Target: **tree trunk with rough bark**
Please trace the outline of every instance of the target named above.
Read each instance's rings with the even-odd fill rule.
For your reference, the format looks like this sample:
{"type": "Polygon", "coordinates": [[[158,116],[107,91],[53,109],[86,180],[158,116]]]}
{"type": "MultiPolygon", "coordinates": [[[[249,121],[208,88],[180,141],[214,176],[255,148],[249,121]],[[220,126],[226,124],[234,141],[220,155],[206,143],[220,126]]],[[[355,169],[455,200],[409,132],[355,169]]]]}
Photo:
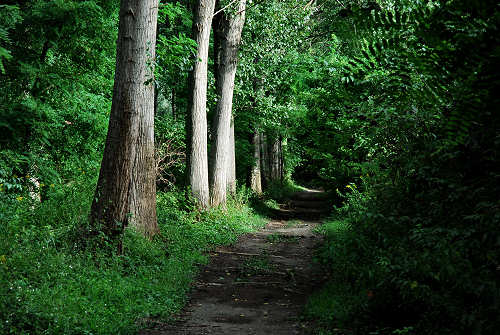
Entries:
{"type": "Polygon", "coordinates": [[[231,118],[231,121],[229,137],[229,153],[228,157],[229,159],[227,177],[227,188],[229,193],[233,195],[236,193],[236,169],[235,154],[236,156],[235,149],[235,139],[234,118],[234,114],[231,118]]]}
{"type": "Polygon", "coordinates": [[[270,161],[269,148],[267,140],[267,137],[265,133],[261,133],[260,135],[261,165],[262,186],[266,189],[269,185],[271,180],[270,169],[270,161]]]}
{"type": "Polygon", "coordinates": [[[281,169],[280,176],[282,181],[283,179],[284,181],[285,177],[290,177],[288,176],[288,172],[285,168],[285,162],[286,164],[285,157],[285,153],[287,149],[288,141],[286,137],[281,137],[280,148],[280,156],[281,154],[280,161],[280,171],[281,169]]]}
{"type": "Polygon", "coordinates": [[[271,179],[273,182],[282,180],[281,179],[281,152],[280,154],[281,144],[280,137],[277,137],[273,139],[271,146],[270,154],[271,168],[271,179]]]}
{"type": "Polygon", "coordinates": [[[189,83],[190,85],[190,93],[188,110],[186,123],[187,131],[187,145],[188,149],[187,162],[187,167],[188,179],[192,194],[197,201],[199,207],[203,208],[207,208],[209,204],[208,168],[207,145],[207,126],[206,111],[207,89],[207,69],[210,31],[215,4],[215,0],[199,0],[196,6],[193,24],[193,37],[198,46],[196,56],[196,60],[190,75],[189,83]]]}
{"type": "Polygon", "coordinates": [[[171,100],[172,116],[173,120],[176,120],[177,115],[176,110],[176,94],[174,86],[171,91],[171,100]]]}
{"type": "Polygon", "coordinates": [[[227,14],[221,11],[214,20],[214,39],[215,61],[216,87],[218,99],[213,121],[213,133],[210,157],[210,197],[212,206],[224,205],[227,197],[227,191],[233,192],[235,184],[234,120],[232,120],[232,105],[235,77],[238,60],[238,52],[241,39],[241,34],[245,18],[245,10],[246,0],[240,0],[236,14],[227,14]]]}
{"type": "MultiPolygon", "coordinates": [[[[156,36],[158,0],[122,0],[120,8],[115,77],[111,112],[104,154],[90,217],[94,227],[102,225],[105,233],[113,240],[118,240],[126,225],[133,225],[149,238],[158,232],[156,209],[156,181],[154,147],[154,104],[155,100],[153,70],[156,36]]],[[[121,251],[121,242],[117,251],[121,251]]]]}
{"type": "Polygon", "coordinates": [[[262,194],[261,171],[261,158],[260,134],[257,128],[253,133],[251,141],[254,149],[254,163],[251,169],[250,176],[250,186],[253,191],[258,194],[262,194]]]}

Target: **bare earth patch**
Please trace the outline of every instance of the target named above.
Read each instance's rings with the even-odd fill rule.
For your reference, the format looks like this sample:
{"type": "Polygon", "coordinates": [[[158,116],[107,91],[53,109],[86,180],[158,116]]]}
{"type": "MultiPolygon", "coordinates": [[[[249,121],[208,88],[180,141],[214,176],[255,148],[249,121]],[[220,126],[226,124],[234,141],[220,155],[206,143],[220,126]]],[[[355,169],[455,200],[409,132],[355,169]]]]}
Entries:
{"type": "Polygon", "coordinates": [[[313,251],[321,237],[313,233],[313,229],[320,223],[315,221],[291,220],[269,221],[265,228],[258,232],[242,236],[234,246],[219,248],[212,252],[210,264],[202,269],[190,295],[190,302],[174,324],[153,323],[153,329],[145,330],[140,334],[175,334],[180,335],[229,334],[256,335],[271,334],[275,335],[310,334],[311,326],[301,319],[301,314],[308,296],[320,284],[323,279],[319,269],[312,261],[313,251]]]}

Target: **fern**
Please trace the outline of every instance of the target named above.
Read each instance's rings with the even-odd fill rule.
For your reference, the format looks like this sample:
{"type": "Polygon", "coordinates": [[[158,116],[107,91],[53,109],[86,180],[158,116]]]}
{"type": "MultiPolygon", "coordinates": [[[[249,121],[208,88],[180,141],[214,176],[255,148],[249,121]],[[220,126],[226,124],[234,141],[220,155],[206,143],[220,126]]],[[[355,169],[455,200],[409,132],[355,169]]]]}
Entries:
{"type": "Polygon", "coordinates": [[[5,68],[2,60],[10,60],[12,57],[11,52],[5,47],[11,43],[9,36],[9,30],[13,28],[16,23],[21,20],[18,6],[4,5],[0,5],[0,17],[2,17],[2,21],[0,24],[0,73],[5,74],[5,68]]]}

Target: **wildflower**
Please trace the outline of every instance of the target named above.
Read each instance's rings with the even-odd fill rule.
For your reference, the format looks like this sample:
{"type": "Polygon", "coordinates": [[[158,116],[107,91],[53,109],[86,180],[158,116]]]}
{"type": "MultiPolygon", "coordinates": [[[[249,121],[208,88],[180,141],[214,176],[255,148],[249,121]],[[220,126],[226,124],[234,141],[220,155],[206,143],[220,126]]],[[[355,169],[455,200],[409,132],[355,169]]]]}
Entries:
{"type": "Polygon", "coordinates": [[[23,197],[21,196],[19,196],[17,197],[16,198],[17,201],[22,201],[23,199],[23,197]]]}
{"type": "Polygon", "coordinates": [[[372,298],[374,295],[373,291],[369,290],[367,293],[368,298],[372,298]]]}

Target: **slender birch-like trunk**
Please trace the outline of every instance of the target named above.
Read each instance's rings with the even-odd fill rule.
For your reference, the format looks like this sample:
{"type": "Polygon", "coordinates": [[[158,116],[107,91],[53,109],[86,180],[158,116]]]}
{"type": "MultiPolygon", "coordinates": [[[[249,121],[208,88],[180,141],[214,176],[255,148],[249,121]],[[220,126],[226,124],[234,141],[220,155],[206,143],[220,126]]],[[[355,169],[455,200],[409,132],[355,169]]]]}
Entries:
{"type": "Polygon", "coordinates": [[[234,116],[232,116],[231,121],[230,129],[229,146],[229,153],[228,157],[229,159],[227,177],[227,188],[230,194],[236,194],[236,165],[235,139],[234,116]]]}
{"type": "Polygon", "coordinates": [[[218,13],[214,25],[215,72],[216,76],[217,104],[212,125],[214,134],[210,154],[210,198],[212,206],[224,205],[227,197],[227,191],[234,192],[236,187],[235,176],[234,124],[232,117],[232,105],[235,77],[238,60],[238,52],[241,39],[241,34],[245,18],[245,10],[246,0],[240,0],[235,14],[218,13]]]}
{"type": "Polygon", "coordinates": [[[207,71],[210,31],[214,12],[215,0],[199,0],[196,6],[193,24],[193,37],[198,46],[196,56],[196,60],[193,69],[190,74],[190,96],[186,123],[187,131],[187,144],[188,148],[187,163],[187,172],[192,194],[198,202],[198,206],[202,208],[208,207],[209,203],[208,168],[207,145],[207,123],[206,112],[207,90],[207,71]]]}
{"type": "Polygon", "coordinates": [[[265,189],[266,188],[270,185],[271,180],[271,176],[269,148],[267,140],[267,136],[264,132],[260,134],[261,166],[262,185],[265,189]]]}

